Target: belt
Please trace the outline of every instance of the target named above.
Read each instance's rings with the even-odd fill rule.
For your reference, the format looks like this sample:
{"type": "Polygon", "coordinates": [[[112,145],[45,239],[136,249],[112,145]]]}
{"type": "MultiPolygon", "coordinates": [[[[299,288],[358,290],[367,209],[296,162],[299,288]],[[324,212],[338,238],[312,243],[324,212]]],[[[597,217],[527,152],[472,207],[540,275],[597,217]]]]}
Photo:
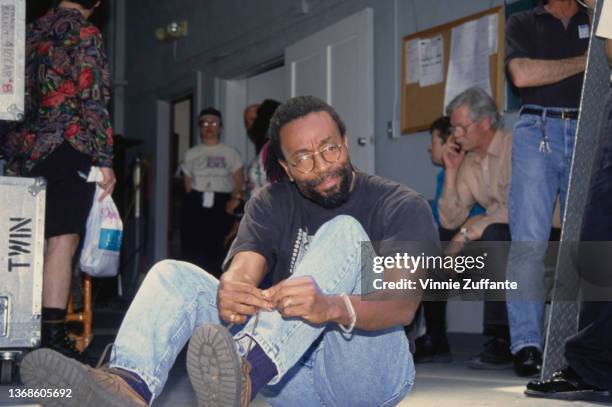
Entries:
{"type": "Polygon", "coordinates": [[[579,111],[575,110],[571,110],[567,109],[561,110],[535,109],[537,108],[523,108],[520,113],[520,115],[526,114],[530,114],[540,116],[544,116],[552,118],[558,118],[566,120],[577,120],[579,111]]]}

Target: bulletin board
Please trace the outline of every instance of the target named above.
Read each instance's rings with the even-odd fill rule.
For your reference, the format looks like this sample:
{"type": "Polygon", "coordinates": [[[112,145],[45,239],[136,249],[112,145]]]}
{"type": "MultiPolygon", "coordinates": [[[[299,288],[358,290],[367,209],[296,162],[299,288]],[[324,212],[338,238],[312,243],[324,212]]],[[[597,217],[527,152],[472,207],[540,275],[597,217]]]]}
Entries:
{"type": "MultiPolygon", "coordinates": [[[[402,55],[401,110],[401,134],[412,133],[428,130],[433,121],[444,114],[444,106],[452,47],[453,29],[458,31],[485,21],[494,21],[497,15],[497,30],[495,34],[493,26],[489,27],[489,47],[485,52],[488,57],[488,74],[491,93],[501,110],[503,106],[504,86],[504,52],[505,18],[503,7],[500,6],[442,25],[403,37],[402,55]],[[423,48],[415,55],[415,44],[422,43],[430,42],[443,49],[436,56],[433,76],[426,73],[431,73],[431,66],[427,69],[422,69],[423,59],[421,59],[423,48]],[[422,77],[414,73],[422,71],[427,74],[422,77]],[[417,76],[421,80],[415,82],[417,76]]],[[[480,59],[468,60],[473,66],[468,66],[464,57],[462,66],[454,62],[453,71],[453,78],[461,70],[482,68],[485,64],[475,63],[480,59]]],[[[483,70],[480,75],[486,80],[485,74],[483,70]]],[[[457,50],[455,56],[462,55],[457,50]]]]}

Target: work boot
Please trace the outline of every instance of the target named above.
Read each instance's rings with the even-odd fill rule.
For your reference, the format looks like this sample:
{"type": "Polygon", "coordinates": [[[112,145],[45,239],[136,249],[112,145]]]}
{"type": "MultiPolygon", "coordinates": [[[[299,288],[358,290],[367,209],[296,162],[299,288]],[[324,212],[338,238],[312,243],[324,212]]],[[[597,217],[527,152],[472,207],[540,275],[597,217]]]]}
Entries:
{"type": "Polygon", "coordinates": [[[41,348],[47,348],[58,352],[65,356],[81,361],[83,363],[88,363],[83,358],[82,354],[76,349],[67,334],[64,321],[44,321],[43,319],[41,330],[41,348]]]}
{"type": "Polygon", "coordinates": [[[189,343],[187,357],[187,368],[189,377],[197,397],[199,407],[246,407],[250,403],[252,390],[250,375],[251,366],[247,360],[239,356],[234,339],[229,331],[224,326],[211,324],[199,327],[193,335],[189,343]]]}
{"type": "Polygon", "coordinates": [[[40,392],[40,397],[36,397],[36,392],[34,398],[44,406],[55,406],[80,407],[84,406],[99,407],[147,407],[148,405],[142,397],[123,379],[127,376],[135,376],[121,369],[109,368],[92,368],[51,349],[38,349],[26,355],[21,364],[20,373],[26,389],[50,389],[52,397],[50,397],[49,391],[40,392]]]}

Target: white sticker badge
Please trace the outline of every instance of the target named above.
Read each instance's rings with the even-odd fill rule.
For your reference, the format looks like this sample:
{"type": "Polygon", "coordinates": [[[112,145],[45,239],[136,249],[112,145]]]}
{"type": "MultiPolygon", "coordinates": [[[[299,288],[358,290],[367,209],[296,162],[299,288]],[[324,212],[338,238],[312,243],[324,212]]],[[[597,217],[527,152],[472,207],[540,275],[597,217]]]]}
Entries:
{"type": "Polygon", "coordinates": [[[203,196],[202,206],[206,208],[212,208],[214,204],[214,192],[205,192],[204,191],[203,196]]]}
{"type": "Polygon", "coordinates": [[[578,26],[579,36],[580,40],[581,39],[589,38],[589,26],[588,24],[585,24],[578,26]]]}

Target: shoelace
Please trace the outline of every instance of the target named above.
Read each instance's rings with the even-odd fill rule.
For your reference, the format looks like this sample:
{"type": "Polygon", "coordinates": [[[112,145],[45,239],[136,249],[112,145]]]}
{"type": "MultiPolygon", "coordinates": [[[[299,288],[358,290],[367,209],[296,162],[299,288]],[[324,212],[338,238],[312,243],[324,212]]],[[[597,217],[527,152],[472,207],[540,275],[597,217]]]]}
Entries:
{"type": "Polygon", "coordinates": [[[109,367],[112,360],[112,355],[107,363],[103,363],[109,351],[113,347],[114,343],[112,342],[105,346],[104,350],[98,361],[96,365],[96,369],[99,369],[106,373],[118,376],[122,378],[127,378],[135,382],[143,383],[142,379],[137,375],[123,369],[113,368],[109,367]]]}
{"type": "Polygon", "coordinates": [[[109,360],[107,363],[103,363],[109,351],[110,348],[111,350],[114,343],[115,342],[110,342],[112,343],[107,344],[96,365],[95,368],[101,368],[106,366],[110,364],[111,361],[109,357],[109,360]]]}

